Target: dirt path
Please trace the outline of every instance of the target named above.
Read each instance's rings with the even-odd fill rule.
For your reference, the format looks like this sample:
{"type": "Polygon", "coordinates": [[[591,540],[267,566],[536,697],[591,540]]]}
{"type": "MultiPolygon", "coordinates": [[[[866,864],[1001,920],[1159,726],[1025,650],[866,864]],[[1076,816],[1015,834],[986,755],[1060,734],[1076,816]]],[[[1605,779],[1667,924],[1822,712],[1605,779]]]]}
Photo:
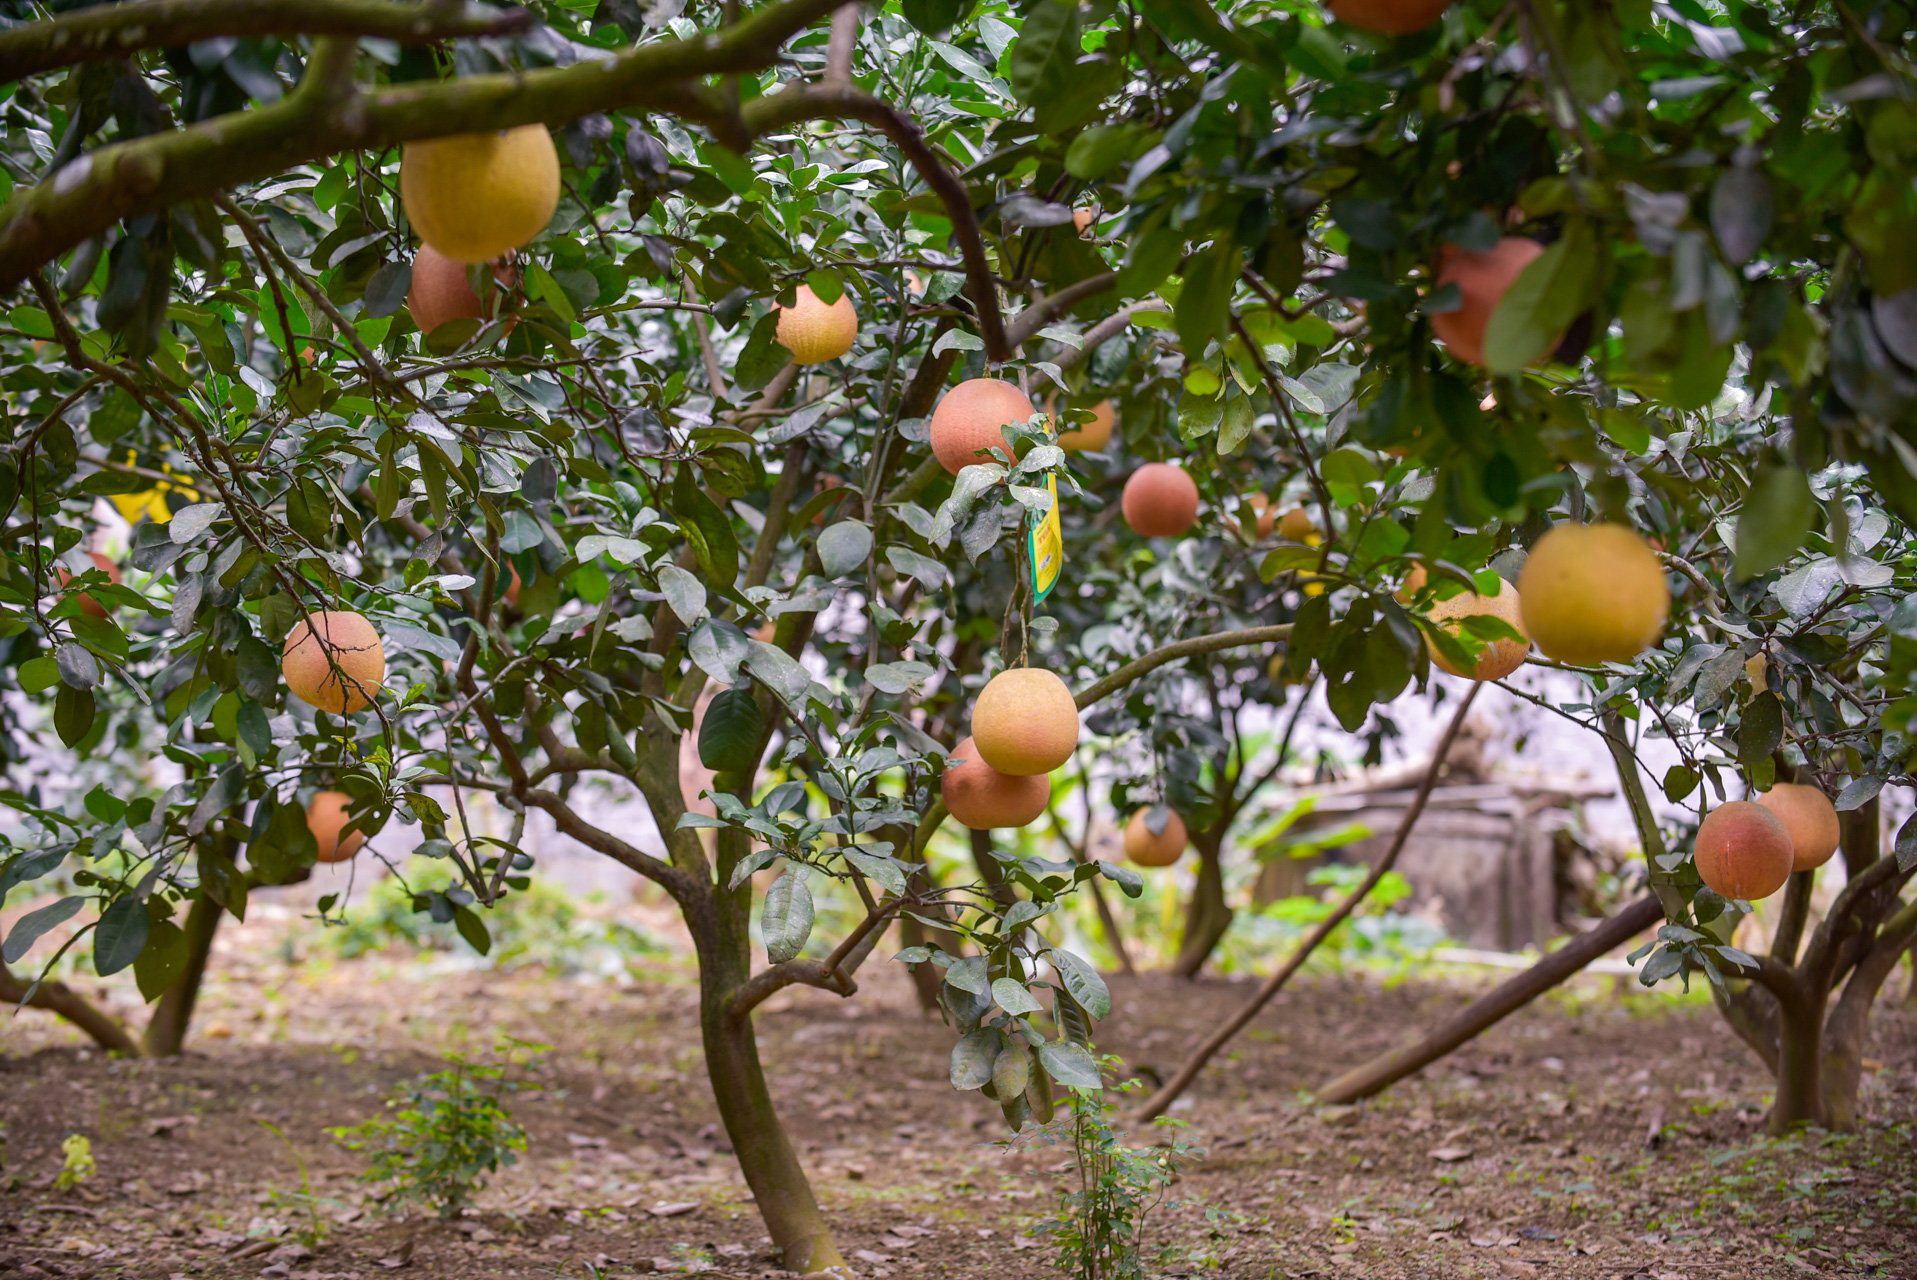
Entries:
{"type": "MultiPolygon", "coordinates": [[[[209,992],[196,1053],[171,1063],[109,1061],[34,1014],[0,1032],[0,1276],[508,1278],[704,1271],[720,1276],[769,1275],[766,1241],[703,1092],[687,974],[669,966],[642,986],[465,971],[434,976],[386,958],[315,968],[225,964],[209,992]],[[479,1211],[454,1223],[379,1214],[325,1130],[372,1116],[385,1096],[453,1048],[486,1049],[501,1032],[555,1046],[531,1071],[543,1088],[514,1105],[532,1135],[528,1157],[486,1191],[479,1211]],[[324,1211],[327,1239],[310,1252],[278,1232],[296,1219],[272,1195],[299,1187],[293,1152],[260,1123],[276,1125],[309,1164],[316,1193],[340,1203],[324,1211]],[[52,1189],[63,1137],[89,1136],[98,1172],[74,1192],[52,1189]]],[[[1265,1278],[1634,1277],[1917,1277],[1917,1017],[1888,1006],[1878,1021],[1861,1134],[1769,1141],[1761,1129],[1766,1080],[1706,1008],[1647,996],[1620,1000],[1596,980],[1517,1019],[1431,1073],[1362,1108],[1308,1109],[1295,1092],[1468,997],[1465,988],[1430,982],[1395,988],[1329,976],[1306,981],[1275,1004],[1178,1114],[1208,1153],[1152,1228],[1156,1275],[1265,1278]]],[[[777,1093],[860,1275],[934,1280],[1020,1280],[1057,1274],[1027,1230],[1051,1205],[1063,1152],[1051,1146],[1000,1147],[1004,1125],[988,1100],[954,1096],[943,1079],[949,1036],[925,1024],[893,970],[850,1003],[797,992],[762,1016],[777,1093]]],[[[1141,1071],[1169,1071],[1196,1034],[1243,994],[1236,984],[1145,979],[1114,984],[1118,1008],[1103,1044],[1141,1071]]]]}

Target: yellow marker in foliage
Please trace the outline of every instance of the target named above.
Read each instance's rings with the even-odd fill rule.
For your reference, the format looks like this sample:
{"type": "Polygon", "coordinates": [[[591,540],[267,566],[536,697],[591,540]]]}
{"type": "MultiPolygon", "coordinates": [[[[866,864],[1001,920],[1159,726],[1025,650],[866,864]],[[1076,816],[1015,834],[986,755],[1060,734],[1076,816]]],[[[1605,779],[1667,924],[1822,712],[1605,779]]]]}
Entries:
{"type": "Polygon", "coordinates": [[[1029,521],[1027,555],[1034,604],[1041,603],[1054,587],[1062,572],[1064,554],[1056,477],[1048,472],[1046,486],[1052,502],[1044,516],[1029,521]]]}

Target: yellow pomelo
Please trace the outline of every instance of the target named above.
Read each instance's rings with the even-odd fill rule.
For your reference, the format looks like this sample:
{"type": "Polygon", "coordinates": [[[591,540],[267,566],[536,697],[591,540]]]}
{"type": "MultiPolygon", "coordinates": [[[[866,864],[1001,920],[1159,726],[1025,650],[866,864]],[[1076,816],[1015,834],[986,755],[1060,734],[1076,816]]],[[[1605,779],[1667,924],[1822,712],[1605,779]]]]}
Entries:
{"type": "Polygon", "coordinates": [[[1163,867],[1175,864],[1182,856],[1188,844],[1188,833],[1185,823],[1179,815],[1162,806],[1147,806],[1136,811],[1128,821],[1124,834],[1124,851],[1128,860],[1142,866],[1163,867]],[[1154,833],[1151,826],[1155,815],[1164,819],[1162,831],[1154,833]]]}
{"type": "Polygon", "coordinates": [[[964,826],[977,830],[1025,827],[1045,813],[1051,794],[1050,774],[1019,776],[1001,773],[985,763],[972,738],[966,738],[953,750],[941,779],[941,797],[948,811],[964,826]]]}
{"type": "Polygon", "coordinates": [[[991,378],[975,378],[964,381],[945,393],[935,408],[929,426],[930,443],[936,457],[947,471],[956,476],[965,466],[995,460],[984,450],[1007,448],[1001,427],[1026,422],[1037,412],[1031,402],[1014,384],[991,378]]]}
{"type": "Polygon", "coordinates": [[[357,853],[364,841],[364,835],[356,829],[348,830],[350,797],[341,791],[323,790],[315,794],[307,809],[307,821],[317,846],[317,862],[334,863],[349,860],[357,853]]]}
{"type": "Polygon", "coordinates": [[[1049,773],[1067,762],[1076,746],[1080,727],[1074,697],[1062,679],[1050,671],[1034,668],[1013,668],[1000,673],[989,681],[976,700],[971,719],[973,741],[985,763],[1001,773],[1022,777],[1049,773]]]}
{"type": "Polygon", "coordinates": [[[560,189],[560,164],[551,136],[544,125],[534,124],[503,130],[451,136],[404,144],[399,188],[406,213],[423,242],[454,261],[471,264],[490,261],[529,243],[545,229],[556,211],[560,189]]]}
{"type": "Polygon", "coordinates": [[[1790,783],[1779,783],[1757,798],[1757,802],[1780,819],[1791,837],[1795,872],[1813,870],[1828,861],[1836,851],[1841,841],[1841,823],[1831,800],[1825,792],[1815,786],[1790,783]]]}
{"type": "MultiPolygon", "coordinates": [[[[1106,399],[1091,407],[1092,422],[1080,425],[1067,427],[1059,431],[1057,443],[1068,452],[1097,452],[1106,448],[1111,441],[1115,424],[1115,410],[1112,400],[1106,399]]],[[[1046,404],[1047,413],[1059,413],[1057,398],[1053,397],[1046,404]]]]}
{"type": "Polygon", "coordinates": [[[1525,631],[1544,654],[1556,660],[1577,665],[1632,661],[1659,638],[1668,617],[1670,590],[1658,556],[1638,533],[1621,525],[1602,523],[1590,525],[1559,525],[1548,532],[1534,545],[1517,580],[1525,631]]]}
{"type": "Polygon", "coordinates": [[[794,305],[777,307],[776,340],[790,352],[794,363],[802,366],[822,363],[841,357],[852,348],[857,332],[857,314],[850,295],[843,293],[833,304],[825,304],[808,285],[801,284],[796,287],[794,305]]]}
{"type": "Polygon", "coordinates": [[[1758,803],[1734,800],[1712,810],[1699,826],[1694,848],[1695,865],[1704,884],[1726,898],[1752,900],[1768,897],[1784,885],[1793,870],[1794,860],[1791,835],[1777,815],[1758,803]]]}
{"type": "MultiPolygon", "coordinates": [[[[1433,604],[1428,615],[1435,624],[1450,624],[1452,634],[1462,636],[1464,632],[1461,620],[1472,616],[1489,615],[1509,624],[1520,633],[1524,632],[1518,591],[1508,584],[1500,582],[1498,592],[1488,597],[1469,591],[1433,604]]],[[[1480,651],[1474,671],[1461,669],[1443,655],[1427,636],[1427,645],[1434,663],[1450,674],[1480,681],[1494,681],[1504,678],[1522,666],[1528,654],[1528,643],[1506,638],[1491,641],[1480,651]]]]}
{"type": "Polygon", "coordinates": [[[352,714],[370,707],[386,671],[382,640],[368,619],[357,612],[328,610],[311,613],[292,628],[283,648],[282,671],[290,692],[312,706],[336,714],[352,714]]]}

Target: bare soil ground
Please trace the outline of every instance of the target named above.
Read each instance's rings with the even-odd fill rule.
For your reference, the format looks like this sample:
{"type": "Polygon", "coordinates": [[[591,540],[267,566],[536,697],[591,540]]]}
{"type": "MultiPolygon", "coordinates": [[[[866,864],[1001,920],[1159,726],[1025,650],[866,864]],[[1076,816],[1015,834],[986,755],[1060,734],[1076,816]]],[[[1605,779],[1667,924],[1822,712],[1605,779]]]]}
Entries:
{"type": "MultiPolygon", "coordinates": [[[[288,964],[264,944],[218,959],[190,1054],[176,1061],[111,1061],[35,1011],[0,1025],[0,1276],[461,1280],[689,1272],[742,1277],[772,1274],[767,1242],[705,1092],[686,969],[664,960],[656,979],[628,984],[433,968],[391,958],[288,964]],[[457,1222],[382,1213],[327,1130],[377,1114],[383,1099],[454,1049],[485,1050],[500,1032],[554,1046],[530,1072],[542,1087],[513,1104],[531,1134],[530,1151],[457,1222]],[[308,1249],[289,1233],[300,1218],[273,1195],[299,1189],[296,1149],[322,1198],[325,1240],[308,1249]],[[98,1171],[77,1189],[54,1190],[64,1137],[89,1137],[98,1171]]],[[[1312,1108],[1298,1092],[1471,997],[1470,983],[1429,981],[1396,986],[1325,975],[1305,980],[1271,1007],[1178,1113],[1207,1154],[1148,1230],[1154,1275],[1271,1278],[1678,1277],[1917,1277],[1917,1014],[1900,1005],[1901,980],[1877,1018],[1860,1133],[1769,1140],[1762,1131],[1768,1080],[1707,1006],[1619,993],[1598,979],[1531,1008],[1429,1073],[1360,1108],[1312,1108]]],[[[761,1015],[762,1041],[781,1104],[858,1274],[931,1280],[1019,1280],[1055,1274],[1046,1249],[1025,1234],[1058,1192],[1062,1150],[1028,1143],[1009,1150],[995,1106],[945,1083],[949,1034],[920,1015],[895,967],[875,963],[865,991],[849,1002],[796,992],[761,1015]]],[[[1113,982],[1118,1009],[1101,1045],[1144,1072],[1162,1072],[1248,989],[1241,983],[1145,978],[1113,982]]]]}

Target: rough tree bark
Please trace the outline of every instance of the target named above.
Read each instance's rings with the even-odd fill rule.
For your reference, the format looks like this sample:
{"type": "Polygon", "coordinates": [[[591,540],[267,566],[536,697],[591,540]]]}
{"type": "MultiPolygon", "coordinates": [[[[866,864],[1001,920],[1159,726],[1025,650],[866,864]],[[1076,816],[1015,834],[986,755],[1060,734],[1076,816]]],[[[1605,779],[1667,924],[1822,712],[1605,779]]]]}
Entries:
{"type": "Polygon", "coordinates": [[[1197,877],[1187,907],[1180,949],[1171,966],[1171,972],[1180,978],[1194,979],[1230,928],[1234,914],[1225,897],[1222,859],[1225,831],[1231,819],[1227,816],[1193,838],[1193,843],[1199,857],[1197,877]]]}

